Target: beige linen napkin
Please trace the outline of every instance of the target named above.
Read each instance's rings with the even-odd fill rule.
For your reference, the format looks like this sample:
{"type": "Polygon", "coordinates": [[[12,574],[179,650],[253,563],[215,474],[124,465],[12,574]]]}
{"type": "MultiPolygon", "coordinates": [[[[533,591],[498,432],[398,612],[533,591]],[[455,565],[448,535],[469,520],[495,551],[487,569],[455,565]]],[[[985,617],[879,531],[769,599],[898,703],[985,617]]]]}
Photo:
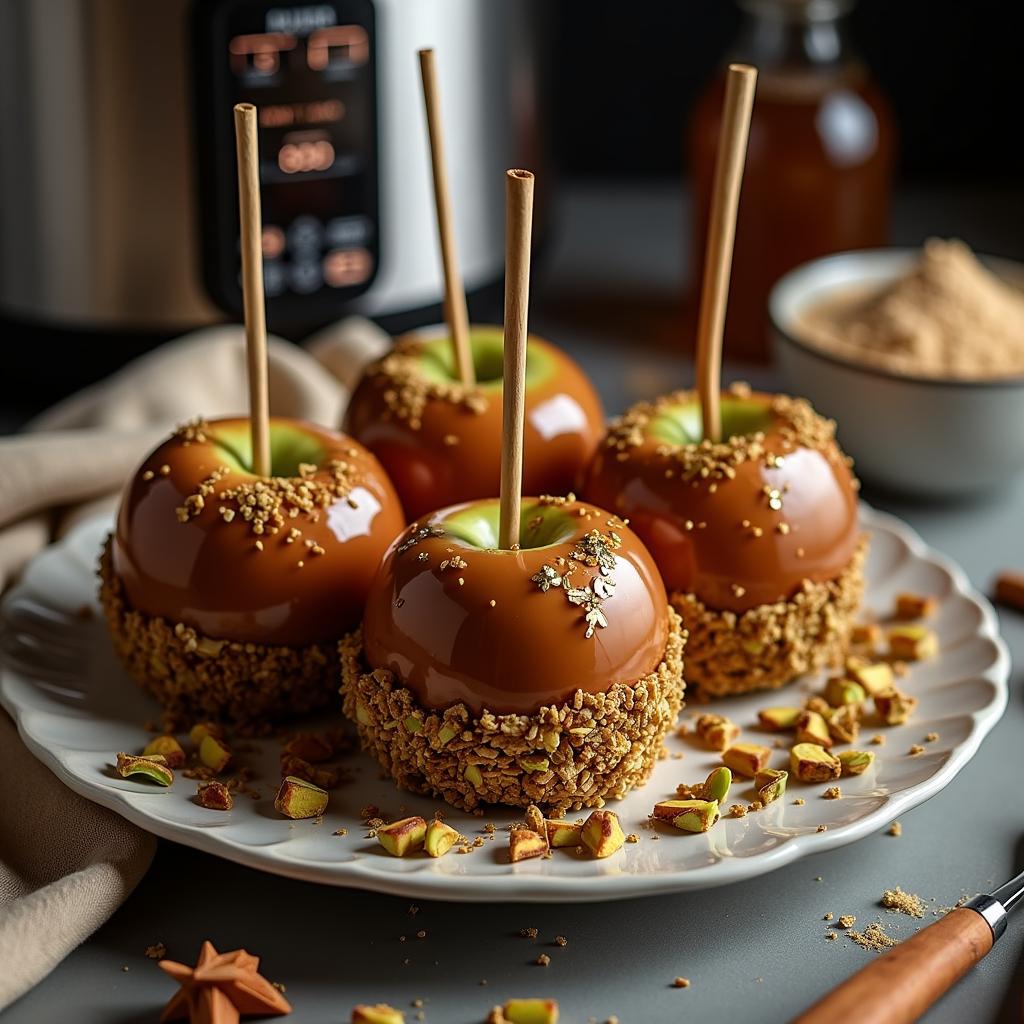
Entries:
{"type": "MultiPolygon", "coordinates": [[[[67,399],[31,422],[24,433],[0,439],[0,591],[46,543],[84,515],[115,504],[123,483],[145,454],[177,424],[201,415],[208,417],[245,412],[247,400],[243,331],[240,327],[224,326],[197,331],[140,358],[110,378],[67,399]]],[[[114,912],[146,872],[155,844],[151,835],[69,791],[27,751],[7,715],[0,709],[0,1010],[33,986],[114,912]]],[[[386,350],[391,340],[370,322],[353,317],[319,333],[304,350],[272,337],[269,344],[271,412],[337,426],[352,385],[363,365],[386,350]]]]}

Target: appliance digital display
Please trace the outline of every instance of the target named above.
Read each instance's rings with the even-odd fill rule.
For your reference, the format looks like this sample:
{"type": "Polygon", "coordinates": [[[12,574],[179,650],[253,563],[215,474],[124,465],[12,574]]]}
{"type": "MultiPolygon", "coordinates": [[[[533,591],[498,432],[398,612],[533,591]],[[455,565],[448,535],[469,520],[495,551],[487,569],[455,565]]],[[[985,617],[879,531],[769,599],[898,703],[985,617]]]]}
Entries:
{"type": "Polygon", "coordinates": [[[311,4],[268,3],[252,0],[197,0],[194,10],[197,57],[197,103],[205,240],[204,277],[214,299],[233,313],[242,310],[235,155],[232,106],[238,102],[251,102],[258,110],[265,292],[269,319],[282,323],[312,323],[332,318],[344,302],[367,289],[378,264],[377,147],[373,0],[348,0],[311,4]]]}

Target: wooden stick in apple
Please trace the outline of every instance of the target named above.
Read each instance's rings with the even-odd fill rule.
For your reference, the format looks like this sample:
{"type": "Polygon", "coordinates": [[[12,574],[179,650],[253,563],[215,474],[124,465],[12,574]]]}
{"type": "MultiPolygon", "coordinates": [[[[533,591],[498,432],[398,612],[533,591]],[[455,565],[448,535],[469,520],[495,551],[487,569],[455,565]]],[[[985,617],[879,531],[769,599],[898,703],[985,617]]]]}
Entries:
{"type": "Polygon", "coordinates": [[[697,334],[697,387],[701,403],[703,436],[713,441],[721,440],[720,393],[720,377],[722,344],[738,207],[757,73],[754,67],[732,63],[727,70],[725,97],[714,176],[697,334]]]}
{"type": "Polygon", "coordinates": [[[241,103],[234,106],[240,213],[242,284],[247,353],[247,363],[253,472],[264,477],[269,476],[271,468],[270,447],[267,345],[264,298],[262,248],[262,232],[256,107],[251,104],[241,103]]]}
{"type": "Polygon", "coordinates": [[[470,387],[475,384],[475,373],[469,338],[469,324],[466,298],[459,271],[455,235],[455,231],[441,121],[440,98],[434,50],[428,48],[419,50],[420,66],[430,148],[434,194],[444,278],[444,313],[453,347],[458,376],[464,386],[470,387]]]}
{"type": "Polygon", "coordinates": [[[534,176],[527,170],[511,169],[506,172],[506,254],[504,322],[503,403],[503,422],[500,489],[499,545],[503,550],[518,546],[520,530],[525,385],[534,176]]]}

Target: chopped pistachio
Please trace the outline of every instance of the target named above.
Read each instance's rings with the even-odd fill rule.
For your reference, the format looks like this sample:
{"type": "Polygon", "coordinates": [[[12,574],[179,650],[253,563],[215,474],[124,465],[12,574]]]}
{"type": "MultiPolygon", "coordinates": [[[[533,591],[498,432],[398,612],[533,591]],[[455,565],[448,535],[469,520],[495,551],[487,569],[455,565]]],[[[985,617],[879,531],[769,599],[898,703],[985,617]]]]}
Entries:
{"type": "MultiPolygon", "coordinates": [[[[719,804],[714,800],[705,801],[699,800],[683,800],[665,802],[676,804],[674,816],[668,819],[673,826],[681,831],[696,833],[707,832],[719,819],[720,815],[719,804]]],[[[659,807],[664,807],[664,803],[655,808],[656,815],[659,807]]]]}
{"type": "Polygon", "coordinates": [[[765,805],[779,799],[785,794],[788,778],[788,771],[773,769],[764,769],[755,774],[754,783],[761,804],[765,805]]]}
{"type": "Polygon", "coordinates": [[[439,819],[433,819],[426,826],[424,841],[425,852],[431,857],[438,858],[446,854],[460,837],[458,831],[439,819]]]}
{"type": "Polygon", "coordinates": [[[699,716],[695,724],[695,730],[698,736],[711,750],[724,751],[740,734],[740,728],[728,718],[717,714],[706,713],[699,716]]]}
{"type": "Polygon", "coordinates": [[[393,856],[401,858],[422,848],[425,841],[427,826],[426,820],[419,816],[411,816],[377,828],[376,837],[385,850],[393,856]]]}
{"type": "Polygon", "coordinates": [[[358,1005],[353,1008],[351,1019],[352,1024],[404,1024],[405,1020],[404,1013],[386,1004],[377,1004],[375,1005],[358,1005]]]}
{"type": "Polygon", "coordinates": [[[859,775],[867,771],[874,762],[875,756],[873,752],[858,750],[847,750],[839,753],[838,757],[841,763],[843,775],[859,775]]]}
{"type": "Polygon", "coordinates": [[[818,711],[806,710],[799,717],[796,727],[796,743],[812,743],[827,748],[831,747],[833,742],[826,720],[818,711]]]}
{"type": "Polygon", "coordinates": [[[118,773],[122,778],[128,778],[132,776],[141,775],[164,787],[170,786],[174,779],[173,771],[169,768],[163,755],[156,754],[147,756],[131,755],[120,751],[116,756],[116,765],[118,773]]]}
{"type": "Polygon", "coordinates": [[[437,738],[440,745],[446,745],[459,734],[459,730],[451,725],[446,723],[440,727],[437,738]]]}
{"type": "Polygon", "coordinates": [[[550,999],[509,999],[500,1010],[505,1024],[558,1024],[559,1016],[559,1007],[557,1001],[550,999]]]}
{"type": "Polygon", "coordinates": [[[887,635],[890,653],[895,658],[910,661],[918,661],[932,657],[938,652],[938,641],[934,632],[920,625],[902,625],[891,628],[887,635]]]}
{"type": "Polygon", "coordinates": [[[795,729],[797,721],[801,714],[801,709],[797,707],[770,707],[758,711],[759,722],[762,728],[774,732],[795,729]]]}
{"type": "Polygon", "coordinates": [[[827,781],[839,777],[841,773],[841,761],[828,750],[819,745],[805,742],[797,744],[790,751],[790,771],[801,782],[814,782],[827,781]]]}
{"type": "Polygon", "coordinates": [[[199,746],[199,759],[207,767],[217,773],[224,771],[230,762],[232,757],[231,752],[223,742],[212,734],[206,734],[202,739],[199,746]]]}
{"type": "Polygon", "coordinates": [[[903,693],[894,687],[874,695],[874,701],[877,712],[886,725],[899,725],[905,723],[917,705],[916,698],[903,693]]]}
{"type": "Polygon", "coordinates": [[[848,704],[836,709],[834,713],[828,720],[828,728],[831,738],[839,743],[851,743],[856,740],[859,732],[861,707],[859,704],[848,704]]]}
{"type": "Polygon", "coordinates": [[[881,629],[879,625],[874,623],[855,625],[851,633],[851,644],[858,646],[867,647],[873,650],[877,645],[881,638],[881,629]]]}
{"type": "Polygon", "coordinates": [[[929,617],[934,613],[938,606],[937,598],[911,593],[901,593],[896,596],[895,607],[895,617],[902,620],[914,620],[929,617]]]}
{"type": "Polygon", "coordinates": [[[827,721],[831,717],[835,710],[821,695],[814,694],[804,702],[804,710],[815,712],[827,721]]]}
{"type": "Polygon", "coordinates": [[[720,766],[711,771],[702,785],[702,795],[704,800],[716,802],[722,804],[729,792],[732,782],[732,772],[728,767],[720,766]]]}
{"type": "Polygon", "coordinates": [[[180,767],[186,762],[185,752],[175,737],[171,735],[162,735],[153,738],[145,747],[143,751],[143,756],[162,755],[168,767],[172,769],[180,767]]]}
{"type": "Polygon", "coordinates": [[[552,848],[571,848],[580,846],[582,842],[582,825],[564,820],[547,820],[545,824],[548,841],[552,848]]]}
{"type": "Polygon", "coordinates": [[[893,668],[886,662],[871,663],[859,658],[852,657],[847,659],[846,666],[846,673],[849,678],[859,684],[865,691],[867,695],[872,697],[876,694],[892,687],[894,682],[893,668]]]}
{"type": "Polygon", "coordinates": [[[275,801],[275,808],[286,817],[296,820],[321,816],[325,810],[328,802],[328,792],[305,780],[288,775],[281,782],[275,801]]]}
{"type": "Polygon", "coordinates": [[[624,843],[625,837],[620,825],[618,817],[613,811],[594,810],[584,823],[581,832],[582,843],[594,857],[601,858],[607,857],[619,850],[624,843]]]}
{"type": "Polygon", "coordinates": [[[212,735],[218,738],[223,738],[223,730],[217,723],[211,722],[199,722],[192,726],[189,735],[190,742],[198,748],[205,736],[212,735]]]}
{"type": "Polygon", "coordinates": [[[549,849],[547,837],[526,828],[512,829],[509,835],[509,841],[510,859],[513,863],[545,855],[549,849]]]}
{"type": "Polygon", "coordinates": [[[752,779],[758,771],[766,767],[771,755],[771,749],[762,745],[750,743],[739,743],[732,746],[722,753],[722,759],[725,765],[735,773],[752,779]]]}
{"type": "Polygon", "coordinates": [[[233,806],[233,796],[231,792],[223,783],[216,781],[199,782],[197,789],[197,799],[201,806],[209,809],[222,810],[231,810],[233,806]]]}
{"type": "Polygon", "coordinates": [[[866,700],[866,694],[864,688],[857,682],[837,676],[829,679],[826,685],[824,693],[825,698],[830,705],[835,708],[840,708],[847,705],[860,705],[866,700]]]}

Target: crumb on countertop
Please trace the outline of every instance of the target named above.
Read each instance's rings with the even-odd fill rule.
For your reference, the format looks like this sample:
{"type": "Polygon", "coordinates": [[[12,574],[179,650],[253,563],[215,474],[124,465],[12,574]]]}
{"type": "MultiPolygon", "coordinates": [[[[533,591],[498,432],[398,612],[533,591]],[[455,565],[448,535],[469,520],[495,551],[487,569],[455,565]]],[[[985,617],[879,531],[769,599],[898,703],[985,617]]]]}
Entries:
{"type": "Polygon", "coordinates": [[[892,889],[886,889],[881,898],[881,905],[890,911],[902,913],[912,917],[923,918],[925,908],[922,899],[917,895],[905,892],[898,886],[892,889]]]}
{"type": "Polygon", "coordinates": [[[862,948],[877,952],[881,952],[898,944],[898,940],[887,934],[882,922],[873,922],[862,932],[850,930],[846,933],[850,939],[862,948]]]}

